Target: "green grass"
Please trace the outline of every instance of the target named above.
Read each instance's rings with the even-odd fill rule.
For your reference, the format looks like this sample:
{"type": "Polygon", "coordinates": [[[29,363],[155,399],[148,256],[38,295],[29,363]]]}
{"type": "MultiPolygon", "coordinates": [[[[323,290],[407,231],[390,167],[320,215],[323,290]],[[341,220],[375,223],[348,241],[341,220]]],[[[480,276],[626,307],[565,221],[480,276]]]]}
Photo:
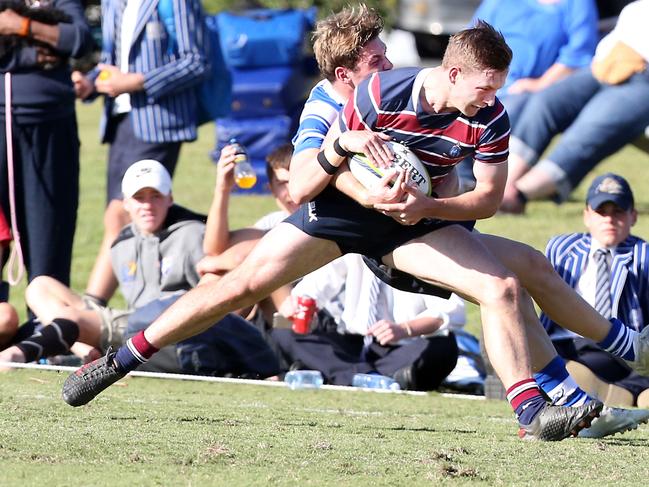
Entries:
{"type": "MultiPolygon", "coordinates": [[[[572,440],[554,444],[522,444],[516,437],[513,415],[505,402],[469,401],[432,394],[424,396],[384,395],[330,391],[299,391],[246,385],[191,383],[135,378],[126,380],[127,387],[113,387],[85,408],[72,409],[58,398],[65,374],[37,371],[17,371],[0,376],[0,485],[164,485],[258,485],[369,485],[373,486],[458,484],[509,485],[645,485],[649,470],[645,459],[649,445],[649,428],[603,440],[572,440]]],[[[74,253],[72,280],[74,289],[83,290],[101,238],[106,148],[97,143],[99,104],[78,107],[82,145],[81,201],[74,253]]],[[[550,235],[580,229],[585,188],[583,184],[568,204],[534,203],[524,217],[499,216],[480,223],[478,229],[515,238],[542,249],[550,235]]],[[[215,170],[207,154],[214,144],[213,126],[204,126],[198,142],[184,145],[175,181],[175,198],[179,203],[200,211],[208,210],[215,170]]],[[[649,237],[649,156],[629,146],[597,168],[597,174],[612,169],[631,179],[641,216],[634,233],[649,237]]],[[[270,197],[238,197],[232,202],[232,226],[248,225],[274,207],[270,197]]],[[[469,307],[469,330],[478,332],[477,309],[469,307]]],[[[22,288],[12,290],[12,302],[23,311],[22,288]]]]}
{"type": "Polygon", "coordinates": [[[433,394],[418,396],[336,391],[295,391],[261,386],[168,381],[137,378],[126,379],[124,387],[113,387],[85,408],[73,409],[58,399],[63,374],[19,370],[3,377],[0,399],[0,464],[3,486],[44,485],[191,485],[256,486],[279,485],[312,486],[417,486],[446,484],[519,485],[643,485],[649,473],[649,467],[644,459],[649,445],[649,428],[604,440],[571,440],[549,444],[524,443],[517,439],[511,411],[505,402],[464,400],[433,394]]]}

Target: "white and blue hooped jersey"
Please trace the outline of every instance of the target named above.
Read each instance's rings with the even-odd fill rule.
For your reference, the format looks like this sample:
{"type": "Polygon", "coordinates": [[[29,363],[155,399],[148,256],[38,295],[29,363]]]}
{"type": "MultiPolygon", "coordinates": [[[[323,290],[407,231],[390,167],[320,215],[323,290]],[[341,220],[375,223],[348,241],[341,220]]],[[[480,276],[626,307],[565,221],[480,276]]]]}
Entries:
{"type": "Polygon", "coordinates": [[[330,82],[326,79],[320,81],[312,90],[301,114],[299,127],[296,134],[292,140],[294,147],[294,154],[306,149],[313,148],[319,149],[320,148],[329,129],[336,119],[345,101],[333,88],[330,82]]]}

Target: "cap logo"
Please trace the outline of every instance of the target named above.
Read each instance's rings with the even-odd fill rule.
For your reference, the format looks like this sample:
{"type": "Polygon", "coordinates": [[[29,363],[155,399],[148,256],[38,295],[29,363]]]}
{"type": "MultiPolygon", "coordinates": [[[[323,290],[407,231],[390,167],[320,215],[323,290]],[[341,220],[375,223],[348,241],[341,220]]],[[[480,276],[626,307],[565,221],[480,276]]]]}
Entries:
{"type": "Polygon", "coordinates": [[[597,193],[618,194],[624,194],[624,189],[620,182],[613,178],[607,177],[597,186],[596,191],[597,193]]]}

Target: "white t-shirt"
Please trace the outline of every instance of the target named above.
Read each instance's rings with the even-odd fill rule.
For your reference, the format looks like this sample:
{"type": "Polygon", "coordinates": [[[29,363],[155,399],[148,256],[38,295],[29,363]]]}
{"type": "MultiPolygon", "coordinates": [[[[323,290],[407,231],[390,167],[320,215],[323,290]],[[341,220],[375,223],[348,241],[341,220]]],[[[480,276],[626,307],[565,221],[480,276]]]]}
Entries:
{"type": "MultiPolygon", "coordinates": [[[[367,306],[362,305],[370,301],[371,280],[379,280],[364,263],[361,256],[357,254],[348,254],[305,276],[292,291],[293,296],[307,295],[315,299],[319,307],[324,307],[337,322],[339,333],[348,333],[365,335],[369,316],[367,306]]],[[[396,323],[402,323],[420,316],[441,317],[444,322],[439,331],[459,329],[465,325],[466,319],[464,301],[454,294],[449,300],[427,295],[400,291],[383,284],[377,308],[377,317],[396,323]]]]}
{"type": "Polygon", "coordinates": [[[272,212],[260,218],[253,226],[257,229],[264,231],[269,231],[282,221],[289,216],[289,213],[282,210],[277,210],[279,211],[272,212]]]}
{"type": "MultiPolygon", "coordinates": [[[[138,16],[137,16],[142,0],[127,0],[127,2],[122,17],[122,23],[120,31],[121,40],[120,47],[120,52],[116,54],[119,60],[119,66],[122,73],[129,73],[129,54],[134,34],[138,16]]],[[[127,113],[131,111],[130,97],[130,93],[124,93],[117,96],[114,101],[113,111],[113,115],[127,113]]]]}
{"type": "Polygon", "coordinates": [[[647,23],[649,20],[649,0],[637,0],[624,7],[619,16],[616,24],[613,30],[600,41],[597,47],[595,55],[595,59],[600,59],[606,56],[618,41],[623,42],[634,50],[649,62],[649,35],[647,35],[647,23]]]}

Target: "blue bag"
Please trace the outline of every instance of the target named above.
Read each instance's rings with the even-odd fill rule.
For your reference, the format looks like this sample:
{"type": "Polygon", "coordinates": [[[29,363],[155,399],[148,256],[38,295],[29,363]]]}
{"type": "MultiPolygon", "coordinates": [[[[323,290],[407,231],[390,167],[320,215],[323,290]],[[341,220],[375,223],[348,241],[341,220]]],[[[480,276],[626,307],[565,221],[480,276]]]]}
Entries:
{"type": "Polygon", "coordinates": [[[253,118],[292,114],[297,108],[301,110],[307,97],[309,88],[302,66],[275,66],[251,69],[241,69],[235,68],[231,69],[232,79],[232,118],[253,118]]]}
{"type": "MultiPolygon", "coordinates": [[[[217,16],[206,16],[205,20],[206,32],[206,49],[210,66],[210,74],[197,86],[198,112],[197,121],[199,125],[213,121],[217,118],[228,116],[231,110],[232,90],[232,80],[224,59],[219,38],[217,16]]],[[[170,39],[169,49],[172,53],[177,47],[174,19],[173,0],[160,0],[158,4],[158,13],[170,39]]]]}
{"type": "Polygon", "coordinates": [[[218,161],[221,149],[233,138],[245,147],[251,159],[264,160],[269,153],[284,143],[289,142],[292,134],[293,120],[287,116],[274,116],[270,117],[259,117],[243,119],[225,118],[216,120],[216,149],[212,155],[214,162],[218,161]]]}
{"type": "Polygon", "coordinates": [[[239,13],[224,12],[218,15],[218,23],[223,54],[229,67],[242,67],[246,68],[268,66],[289,65],[301,62],[303,57],[303,46],[306,33],[310,31],[314,24],[317,12],[316,7],[303,10],[295,9],[254,9],[239,13]]]}

